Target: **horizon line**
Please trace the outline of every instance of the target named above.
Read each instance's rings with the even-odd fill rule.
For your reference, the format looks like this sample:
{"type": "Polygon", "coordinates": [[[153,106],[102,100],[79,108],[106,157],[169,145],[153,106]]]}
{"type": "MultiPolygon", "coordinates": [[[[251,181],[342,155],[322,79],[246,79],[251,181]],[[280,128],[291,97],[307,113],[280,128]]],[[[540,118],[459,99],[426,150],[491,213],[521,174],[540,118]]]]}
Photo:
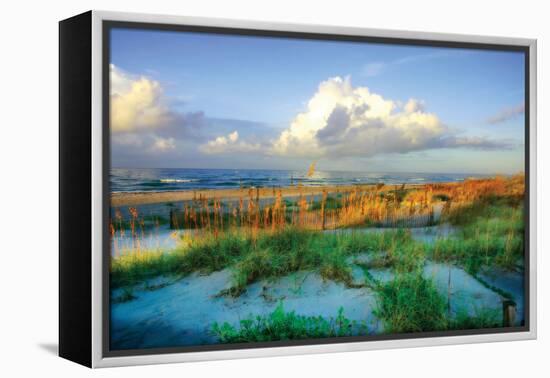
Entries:
{"type": "MultiPolygon", "coordinates": [[[[335,172],[358,173],[401,174],[443,174],[466,175],[479,175],[490,176],[509,175],[511,176],[521,174],[525,174],[525,170],[522,170],[511,173],[497,172],[486,173],[464,172],[445,172],[437,171],[439,172],[415,171],[371,171],[367,170],[363,171],[355,170],[352,171],[348,170],[322,169],[316,169],[316,171],[323,172],[335,172]]],[[[199,170],[222,170],[239,171],[243,170],[248,171],[301,171],[308,172],[308,167],[301,169],[273,168],[207,168],[185,167],[114,167],[110,167],[110,169],[137,169],[144,170],[148,169],[159,170],[169,170],[173,169],[176,170],[180,169],[199,170]]]]}

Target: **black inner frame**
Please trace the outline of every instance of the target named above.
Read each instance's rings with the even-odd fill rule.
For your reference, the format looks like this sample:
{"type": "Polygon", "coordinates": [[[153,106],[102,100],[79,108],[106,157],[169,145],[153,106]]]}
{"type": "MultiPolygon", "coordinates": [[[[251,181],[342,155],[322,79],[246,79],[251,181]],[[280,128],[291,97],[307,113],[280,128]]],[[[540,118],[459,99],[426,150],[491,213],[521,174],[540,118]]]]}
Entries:
{"type": "Polygon", "coordinates": [[[530,252],[529,246],[530,210],[530,157],[529,153],[530,133],[530,59],[528,46],[447,41],[436,41],[420,39],[397,38],[299,32],[279,31],[218,27],[105,20],[102,24],[102,144],[103,199],[102,260],[102,302],[103,306],[102,323],[102,357],[113,357],[196,352],[282,347],[405,339],[525,332],[530,331],[530,296],[529,280],[530,252]],[[437,47],[520,52],[524,54],[525,114],[525,142],[524,146],[525,176],[524,221],[525,228],[524,241],[524,325],[515,327],[423,332],[341,337],[280,341],[206,345],[116,350],[110,350],[110,277],[109,273],[110,259],[110,240],[108,227],[110,214],[110,122],[110,31],[117,28],[141,30],[204,33],[208,34],[239,35],[273,38],[289,38],[294,39],[357,42],[381,44],[437,47]]]}

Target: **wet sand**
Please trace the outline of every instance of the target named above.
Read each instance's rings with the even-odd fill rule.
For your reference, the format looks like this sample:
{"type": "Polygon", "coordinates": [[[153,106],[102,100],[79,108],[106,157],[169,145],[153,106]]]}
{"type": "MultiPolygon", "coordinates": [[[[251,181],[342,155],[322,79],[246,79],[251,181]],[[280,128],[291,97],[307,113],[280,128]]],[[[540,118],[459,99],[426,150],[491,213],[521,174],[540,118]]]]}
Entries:
{"type": "MultiPolygon", "coordinates": [[[[111,207],[128,206],[134,206],[138,205],[171,202],[185,201],[202,198],[213,199],[233,199],[242,197],[247,198],[249,195],[249,188],[241,189],[213,189],[161,192],[111,193],[111,207]]],[[[376,184],[368,184],[364,185],[321,186],[313,186],[274,188],[251,188],[254,199],[258,193],[260,199],[275,197],[280,189],[283,197],[292,197],[301,195],[321,195],[325,189],[328,193],[349,192],[358,188],[361,190],[367,190],[376,187],[376,184]]],[[[401,185],[385,185],[382,190],[391,190],[402,187],[401,185]]],[[[405,188],[418,188],[424,186],[421,184],[408,184],[405,188]]]]}

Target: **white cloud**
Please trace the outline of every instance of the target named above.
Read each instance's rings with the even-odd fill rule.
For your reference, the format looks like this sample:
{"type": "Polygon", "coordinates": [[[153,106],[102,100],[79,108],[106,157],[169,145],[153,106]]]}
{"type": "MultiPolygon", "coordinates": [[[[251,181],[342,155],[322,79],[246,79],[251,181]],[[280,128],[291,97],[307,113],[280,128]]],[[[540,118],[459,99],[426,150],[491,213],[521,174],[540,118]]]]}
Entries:
{"type": "Polygon", "coordinates": [[[157,135],[154,133],[116,133],[112,135],[111,141],[116,151],[125,150],[135,151],[137,153],[142,154],[146,153],[151,154],[155,154],[164,153],[175,149],[177,141],[174,137],[164,137],[157,135]]]}
{"type": "Polygon", "coordinates": [[[409,99],[403,108],[405,112],[411,114],[411,113],[420,112],[424,112],[425,110],[425,105],[424,101],[415,99],[409,99]]]}
{"type": "Polygon", "coordinates": [[[204,153],[209,154],[241,153],[253,152],[261,150],[261,145],[257,143],[251,143],[239,140],[239,136],[238,131],[235,130],[226,136],[220,136],[200,146],[199,145],[199,150],[204,153]]]}
{"type": "MultiPolygon", "coordinates": [[[[201,134],[202,129],[205,124],[205,118],[203,112],[183,113],[175,110],[174,100],[166,97],[163,93],[160,83],[145,76],[139,76],[124,71],[114,65],[110,65],[111,117],[110,124],[113,162],[118,162],[121,156],[132,156],[136,158],[144,156],[151,158],[155,156],[169,156],[179,153],[175,147],[184,145],[188,141],[204,140],[201,134]]],[[[182,106],[181,99],[177,106],[182,106]]]]}
{"type": "Polygon", "coordinates": [[[168,124],[174,121],[174,115],[165,103],[160,83],[143,76],[138,77],[127,73],[115,66],[111,64],[110,69],[111,102],[110,105],[110,124],[112,132],[129,132],[139,130],[154,129],[168,124]]]}
{"type": "Polygon", "coordinates": [[[170,137],[171,138],[164,138],[156,136],[155,135],[154,140],[154,141],[151,147],[151,150],[155,152],[163,152],[175,149],[175,139],[170,137]]]}
{"type": "Polygon", "coordinates": [[[239,136],[237,131],[234,131],[228,135],[228,138],[231,143],[236,143],[239,137],[239,136]]]}
{"type": "Polygon", "coordinates": [[[362,156],[367,157],[387,153],[403,153],[438,148],[467,148],[490,149],[511,147],[508,143],[490,141],[484,138],[457,137],[440,120],[435,114],[426,112],[422,101],[411,99],[404,105],[371,92],[367,87],[353,87],[350,78],[334,77],[321,83],[317,91],[307,104],[307,109],[295,117],[289,128],[283,131],[270,150],[272,154],[287,156],[321,157],[362,156]]]}

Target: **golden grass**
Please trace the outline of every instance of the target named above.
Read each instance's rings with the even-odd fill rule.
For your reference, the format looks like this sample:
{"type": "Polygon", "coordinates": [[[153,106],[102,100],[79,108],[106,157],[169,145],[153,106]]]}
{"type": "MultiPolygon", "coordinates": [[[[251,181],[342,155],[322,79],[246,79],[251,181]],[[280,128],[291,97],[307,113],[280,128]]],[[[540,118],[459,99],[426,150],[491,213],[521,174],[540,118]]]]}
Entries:
{"type": "MultiPolygon", "coordinates": [[[[468,179],[462,182],[406,186],[385,186],[381,184],[369,186],[359,186],[345,192],[329,194],[325,188],[320,196],[306,193],[299,187],[297,200],[293,203],[286,202],[281,189],[271,189],[274,200],[262,203],[260,199],[260,188],[251,188],[236,201],[228,201],[218,198],[207,198],[201,194],[193,196],[193,200],[180,203],[176,211],[171,212],[170,228],[194,230],[194,238],[203,235],[212,235],[216,237],[228,230],[238,229],[247,233],[255,240],[260,229],[276,231],[291,226],[300,229],[318,230],[333,229],[365,225],[414,227],[433,223],[436,211],[443,216],[471,204],[478,199],[491,195],[496,196],[522,196],[525,190],[525,175],[519,174],[509,178],[499,176],[487,179],[468,179]]],[[[111,236],[114,240],[115,257],[121,251],[116,238],[123,238],[129,232],[132,242],[131,249],[140,252],[140,240],[145,234],[143,215],[134,207],[128,208],[129,219],[123,219],[120,210],[116,209],[110,224],[111,236]]]]}

